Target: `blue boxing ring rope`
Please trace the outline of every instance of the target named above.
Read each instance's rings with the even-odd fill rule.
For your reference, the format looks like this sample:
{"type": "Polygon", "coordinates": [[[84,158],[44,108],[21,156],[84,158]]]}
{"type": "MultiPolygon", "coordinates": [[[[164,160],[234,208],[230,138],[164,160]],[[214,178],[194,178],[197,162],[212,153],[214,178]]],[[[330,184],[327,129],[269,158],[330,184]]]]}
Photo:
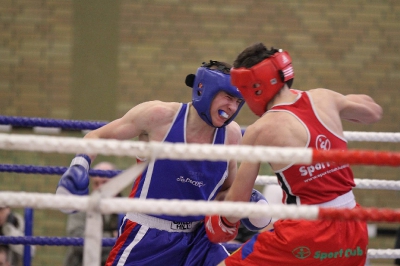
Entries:
{"type": "Polygon", "coordinates": [[[108,123],[104,121],[85,121],[75,120],[53,119],[42,118],[30,117],[3,116],[0,116],[0,125],[6,125],[18,127],[23,127],[27,128],[32,127],[58,128],[66,130],[93,130],[98,128],[108,123]]]}

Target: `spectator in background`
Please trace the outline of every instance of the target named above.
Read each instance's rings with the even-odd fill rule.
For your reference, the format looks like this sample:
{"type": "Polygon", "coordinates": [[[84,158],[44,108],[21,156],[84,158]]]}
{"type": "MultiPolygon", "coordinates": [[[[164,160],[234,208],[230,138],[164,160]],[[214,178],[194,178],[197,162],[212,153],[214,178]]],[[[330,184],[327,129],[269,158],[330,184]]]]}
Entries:
{"type": "MultiPolygon", "coordinates": [[[[6,206],[0,206],[0,235],[5,236],[14,236],[12,237],[24,236],[25,224],[22,215],[12,211],[10,207],[6,206]]],[[[9,260],[11,265],[19,266],[23,264],[24,245],[6,245],[10,249],[9,256],[9,260]]],[[[35,247],[31,245],[31,255],[34,256],[35,251],[35,247]]]]}
{"type": "MultiPolygon", "coordinates": [[[[69,214],[67,222],[67,237],[84,237],[85,230],[86,216],[86,212],[76,212],[78,213],[69,214]]],[[[117,235],[119,223],[118,214],[112,214],[108,215],[103,215],[103,237],[105,238],[116,237],[117,235]]],[[[83,246],[70,246],[67,250],[67,254],[64,263],[65,266],[79,266],[83,265],[83,246]]],[[[92,190],[96,190],[102,185],[110,180],[109,178],[96,176],[90,178],[91,186],[92,190]]],[[[101,162],[94,166],[93,169],[102,170],[116,170],[115,166],[111,163],[107,162],[101,162]]],[[[101,261],[102,265],[104,265],[112,247],[102,247],[101,261]]]]}
{"type": "Polygon", "coordinates": [[[9,258],[10,256],[9,257],[10,250],[8,246],[6,245],[0,245],[0,266],[11,266],[9,258]]]}

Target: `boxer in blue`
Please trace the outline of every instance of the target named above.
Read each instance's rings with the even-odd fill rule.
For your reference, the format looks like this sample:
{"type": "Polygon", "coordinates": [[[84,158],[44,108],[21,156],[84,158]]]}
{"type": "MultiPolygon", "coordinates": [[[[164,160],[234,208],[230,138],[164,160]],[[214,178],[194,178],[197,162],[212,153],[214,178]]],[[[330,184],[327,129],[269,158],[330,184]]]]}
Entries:
{"type": "MultiPolygon", "coordinates": [[[[241,130],[238,124],[233,121],[244,103],[242,96],[235,86],[230,85],[230,64],[216,61],[211,61],[199,67],[196,74],[189,74],[186,78],[186,85],[192,88],[193,95],[191,103],[151,101],[142,103],[134,107],[122,117],[96,130],[90,132],[84,137],[93,139],[101,138],[125,140],[137,137],[142,141],[151,141],[181,143],[197,143],[235,145],[241,142],[241,130]]],[[[147,215],[139,213],[127,213],[121,226],[118,239],[110,254],[106,265],[163,265],[167,266],[176,265],[198,266],[216,265],[229,255],[222,245],[212,243],[208,240],[204,226],[204,216],[147,215]]],[[[216,200],[223,199],[232,182],[237,170],[236,161],[198,161],[161,159],[151,162],[142,174],[133,185],[130,197],[145,199],[216,200]]],[[[70,167],[60,180],[56,193],[87,194],[88,177],[87,172],[95,155],[77,155],[72,162],[70,167]]]]}

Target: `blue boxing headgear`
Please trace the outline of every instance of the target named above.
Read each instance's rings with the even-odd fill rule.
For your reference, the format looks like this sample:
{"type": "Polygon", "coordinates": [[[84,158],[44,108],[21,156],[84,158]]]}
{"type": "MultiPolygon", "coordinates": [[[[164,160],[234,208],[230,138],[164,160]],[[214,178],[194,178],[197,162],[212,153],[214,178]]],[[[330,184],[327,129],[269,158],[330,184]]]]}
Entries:
{"type": "Polygon", "coordinates": [[[244,103],[243,97],[236,86],[231,85],[230,70],[226,63],[211,60],[207,63],[203,62],[202,66],[198,68],[196,75],[190,73],[186,78],[185,84],[192,88],[192,103],[201,118],[210,126],[215,127],[212,123],[212,118],[210,112],[211,105],[214,98],[218,92],[223,91],[234,97],[238,98],[242,100],[234,114],[225,122],[223,126],[228,125],[236,116],[245,102],[244,103]],[[212,69],[213,66],[216,69],[212,69]]]}

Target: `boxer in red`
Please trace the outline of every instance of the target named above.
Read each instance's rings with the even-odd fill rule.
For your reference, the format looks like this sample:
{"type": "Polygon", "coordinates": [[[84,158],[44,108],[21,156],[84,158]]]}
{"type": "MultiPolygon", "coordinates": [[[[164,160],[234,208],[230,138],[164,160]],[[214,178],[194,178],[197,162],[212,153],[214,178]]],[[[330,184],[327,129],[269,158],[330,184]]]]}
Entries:
{"type": "MultiPolygon", "coordinates": [[[[232,84],[238,87],[250,109],[260,118],[245,130],[242,145],[289,147],[299,147],[328,150],[338,149],[347,150],[347,144],[343,131],[342,120],[368,124],[380,121],[383,109],[367,95],[359,94],[343,95],[334,91],[320,88],[307,91],[295,91],[290,89],[294,78],[291,58],[288,52],[272,48],[268,50],[261,42],[248,47],[238,55],[231,73],[232,84]]],[[[308,265],[334,265],[363,266],[366,260],[368,239],[366,222],[360,221],[311,221],[286,219],[275,221],[273,230],[260,233],[255,236],[219,265],[308,265]]],[[[348,164],[318,163],[311,165],[297,165],[293,163],[287,164],[270,163],[283,192],[282,202],[286,204],[309,205],[336,208],[358,208],[352,189],[355,185],[352,171],[348,164]]],[[[230,201],[248,201],[260,168],[260,163],[242,162],[230,190],[227,194],[225,200],[230,201]]],[[[216,242],[222,239],[226,241],[234,237],[234,231],[228,229],[235,228],[241,217],[227,217],[213,216],[207,218],[214,227],[206,228],[210,240],[216,242]]]]}

